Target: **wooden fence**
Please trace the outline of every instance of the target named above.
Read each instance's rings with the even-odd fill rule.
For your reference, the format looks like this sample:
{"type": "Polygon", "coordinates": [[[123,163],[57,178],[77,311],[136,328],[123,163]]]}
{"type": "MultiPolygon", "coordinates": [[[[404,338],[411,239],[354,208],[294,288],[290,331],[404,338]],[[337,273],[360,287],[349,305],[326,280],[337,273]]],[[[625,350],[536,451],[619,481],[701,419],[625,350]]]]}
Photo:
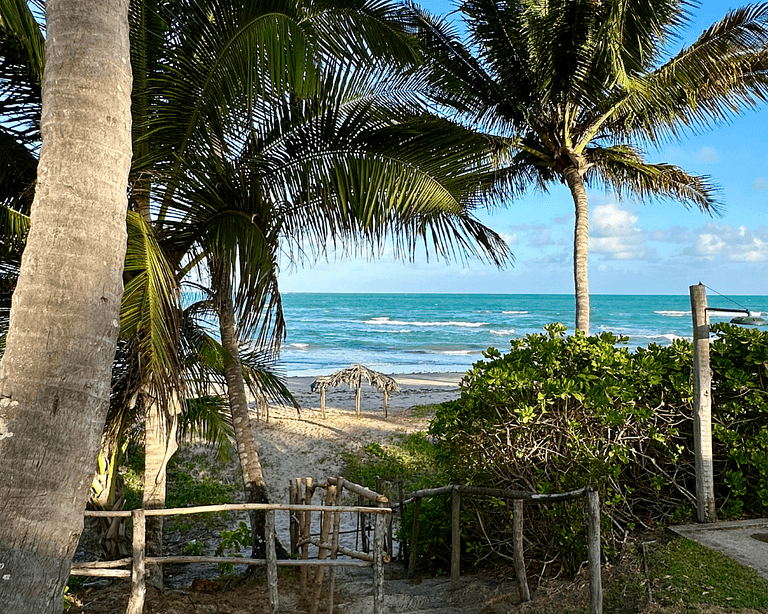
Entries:
{"type": "MultiPolygon", "coordinates": [[[[311,505],[311,496],[293,497],[291,504],[231,504],[161,509],[140,509],[129,511],[86,511],[85,515],[91,517],[131,517],[133,525],[132,557],[113,561],[84,562],[73,565],[70,575],[117,577],[131,577],[131,591],[126,614],[142,614],[146,592],[145,578],[147,565],[178,563],[204,563],[266,566],[268,591],[272,612],[278,612],[277,566],[295,566],[301,569],[302,586],[305,595],[308,582],[312,586],[311,613],[317,613],[326,566],[331,569],[330,610],[333,611],[334,569],[339,566],[364,566],[373,568],[373,614],[384,614],[384,565],[391,558],[384,551],[385,535],[391,511],[386,497],[340,478],[331,478],[326,484],[326,505],[311,505]],[[265,515],[266,535],[266,559],[257,559],[233,557],[182,556],[147,557],[145,547],[146,543],[145,522],[146,516],[167,516],[243,510],[263,511],[265,515]],[[364,552],[342,547],[338,544],[340,519],[342,513],[371,514],[375,518],[372,551],[364,552]],[[301,559],[277,559],[275,544],[275,512],[290,513],[291,539],[292,546],[301,551],[301,559]],[[339,504],[343,487],[376,502],[376,506],[343,506],[339,504]],[[313,512],[321,513],[321,532],[319,540],[312,537],[310,530],[313,512]],[[316,546],[317,559],[309,559],[309,545],[316,546]],[[339,553],[346,555],[348,559],[336,559],[339,553]],[[294,544],[293,533],[295,524],[298,528],[294,544]],[[310,578],[310,569],[314,569],[314,578],[310,578]]],[[[311,493],[312,481],[308,478],[311,493]]]]}
{"type": "Polygon", "coordinates": [[[590,614],[602,614],[602,590],[600,561],[601,553],[599,495],[593,488],[587,487],[568,492],[547,495],[529,492],[456,485],[451,485],[438,488],[422,490],[412,493],[408,501],[400,501],[401,513],[404,503],[411,503],[415,506],[408,564],[408,574],[410,578],[415,574],[419,528],[419,515],[422,498],[451,494],[451,525],[452,529],[451,562],[451,576],[452,586],[456,585],[460,576],[460,522],[461,494],[488,496],[513,500],[513,563],[522,601],[530,601],[530,592],[527,582],[523,549],[523,501],[540,504],[566,501],[586,497],[587,502],[588,554],[588,567],[590,586],[590,614]]]}

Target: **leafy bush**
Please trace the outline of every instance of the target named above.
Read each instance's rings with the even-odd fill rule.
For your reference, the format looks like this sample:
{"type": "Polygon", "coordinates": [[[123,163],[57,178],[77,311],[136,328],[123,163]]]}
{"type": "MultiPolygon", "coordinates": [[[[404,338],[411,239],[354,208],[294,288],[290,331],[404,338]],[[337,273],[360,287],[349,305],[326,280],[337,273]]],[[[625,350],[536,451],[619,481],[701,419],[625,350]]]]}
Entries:
{"type": "MultiPolygon", "coordinates": [[[[345,478],[373,489],[377,489],[377,481],[381,480],[381,491],[392,501],[398,501],[400,485],[406,494],[420,489],[449,484],[449,477],[440,465],[438,448],[425,432],[392,439],[389,445],[383,446],[377,443],[368,444],[355,454],[349,453],[345,455],[345,478]]],[[[423,499],[420,514],[419,555],[420,566],[429,566],[438,571],[450,565],[450,501],[444,497],[423,499]]],[[[410,541],[413,524],[413,506],[407,506],[398,531],[398,537],[410,541]]]]}
{"type": "MultiPolygon", "coordinates": [[[[604,547],[609,556],[632,527],[685,519],[695,505],[695,479],[692,432],[691,344],[677,339],[668,347],[653,345],[632,352],[616,345],[627,341],[609,333],[588,337],[580,333],[565,337],[565,326],[551,323],[543,333],[512,340],[510,352],[503,355],[491,347],[461,382],[461,399],[439,406],[428,432],[438,440],[439,459],[451,482],[549,493],[567,491],[590,484],[599,490],[604,516],[604,547]]],[[[718,324],[712,353],[716,472],[721,514],[762,513],[768,506],[768,399],[766,384],[768,360],[768,333],[718,324]]],[[[526,507],[527,534],[542,561],[556,551],[561,564],[572,572],[585,557],[585,523],[580,504],[526,507]]],[[[488,538],[506,533],[509,515],[487,505],[467,529],[467,543],[491,543],[504,555],[506,540],[488,538]]]]}

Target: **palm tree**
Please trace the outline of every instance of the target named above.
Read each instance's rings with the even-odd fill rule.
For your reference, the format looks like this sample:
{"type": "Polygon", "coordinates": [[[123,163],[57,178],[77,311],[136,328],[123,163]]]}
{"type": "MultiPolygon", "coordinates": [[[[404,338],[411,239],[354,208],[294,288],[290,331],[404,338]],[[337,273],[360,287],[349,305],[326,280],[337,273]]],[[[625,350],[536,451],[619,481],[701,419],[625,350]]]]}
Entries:
{"type": "Polygon", "coordinates": [[[0,453],[4,469],[0,474],[0,558],[3,564],[0,598],[4,609],[21,614],[61,612],[61,597],[82,526],[82,514],[88,495],[91,473],[108,405],[110,373],[117,337],[125,242],[126,187],[130,161],[130,75],[127,4],[82,0],[62,0],[49,7],[46,63],[42,92],[42,142],[36,194],[31,212],[31,224],[12,307],[6,350],[0,363],[0,453]]]}
{"type": "MultiPolygon", "coordinates": [[[[413,113],[413,105],[398,100],[404,91],[414,91],[422,81],[403,77],[392,71],[359,68],[339,74],[340,65],[333,64],[320,71],[319,89],[311,96],[255,101],[253,114],[259,122],[233,114],[230,118],[218,117],[196,143],[196,154],[179,165],[183,172],[174,188],[175,196],[166,204],[167,231],[180,242],[177,253],[192,254],[192,262],[207,260],[226,359],[227,388],[249,502],[266,502],[266,486],[252,434],[239,362],[240,340],[245,338],[276,351],[284,331],[277,279],[277,255],[281,246],[323,251],[327,242],[350,242],[359,238],[374,246],[391,235],[399,252],[410,255],[419,237],[447,257],[453,251],[485,255],[499,263],[508,255],[501,239],[472,218],[473,195],[487,175],[478,172],[478,159],[487,148],[487,140],[478,138],[468,147],[472,135],[441,119],[413,113]],[[430,148],[441,135],[447,147],[438,161],[430,148]],[[460,143],[461,148],[450,148],[451,139],[460,143]]],[[[263,531],[255,521],[254,552],[263,545],[263,531]]]]}
{"type": "Polygon", "coordinates": [[[470,35],[464,45],[452,28],[409,4],[416,31],[434,68],[435,102],[452,111],[457,121],[506,138],[507,150],[498,154],[497,191],[516,198],[531,186],[544,190],[556,180],[568,186],[575,206],[574,267],[577,329],[589,333],[588,246],[588,188],[603,186],[623,196],[669,198],[714,214],[719,208],[716,192],[708,177],[692,175],[673,165],[648,163],[641,148],[657,145],[724,120],[765,100],[768,93],[768,5],[762,4],[731,11],[720,21],[704,31],[694,43],[672,55],[668,47],[689,23],[689,3],[682,0],[512,0],[463,0],[459,7],[470,35]]]}

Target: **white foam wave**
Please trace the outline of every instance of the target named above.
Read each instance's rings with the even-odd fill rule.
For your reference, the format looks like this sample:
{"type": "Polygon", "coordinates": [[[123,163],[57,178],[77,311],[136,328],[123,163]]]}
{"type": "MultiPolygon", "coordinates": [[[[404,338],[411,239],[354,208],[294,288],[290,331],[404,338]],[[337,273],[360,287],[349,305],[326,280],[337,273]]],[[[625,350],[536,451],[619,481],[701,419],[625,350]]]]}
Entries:
{"type": "Polygon", "coordinates": [[[377,317],[363,322],[368,325],[387,326],[406,326],[429,327],[457,327],[478,328],[483,326],[487,323],[481,322],[438,321],[429,322],[419,321],[414,321],[392,320],[388,317],[377,317]]]}
{"type": "Polygon", "coordinates": [[[667,333],[669,334],[663,334],[659,336],[670,341],[674,341],[678,339],[683,339],[684,337],[671,333],[667,333]]]}
{"type": "Polygon", "coordinates": [[[469,355],[473,353],[471,350],[447,350],[442,352],[443,354],[450,355],[469,355]]]}
{"type": "Polygon", "coordinates": [[[514,329],[507,329],[497,330],[491,329],[489,333],[500,336],[507,336],[512,335],[516,332],[514,329]]]}
{"type": "Polygon", "coordinates": [[[305,350],[309,347],[309,343],[292,343],[287,345],[287,347],[293,349],[305,350]]]}
{"type": "Polygon", "coordinates": [[[667,317],[682,317],[691,316],[691,311],[686,311],[664,310],[660,310],[658,311],[654,311],[654,313],[667,317]]]}
{"type": "Polygon", "coordinates": [[[507,315],[522,315],[530,313],[527,311],[516,311],[512,310],[514,311],[502,311],[502,314],[507,315]]]}

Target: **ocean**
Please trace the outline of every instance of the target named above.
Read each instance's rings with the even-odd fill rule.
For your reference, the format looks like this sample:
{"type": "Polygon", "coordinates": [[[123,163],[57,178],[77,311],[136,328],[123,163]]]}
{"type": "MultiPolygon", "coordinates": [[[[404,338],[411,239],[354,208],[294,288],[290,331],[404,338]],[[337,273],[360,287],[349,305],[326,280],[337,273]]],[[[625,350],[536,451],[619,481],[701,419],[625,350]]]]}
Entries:
{"type": "MultiPolygon", "coordinates": [[[[327,375],[357,362],[382,373],[467,371],[489,346],[506,352],[510,339],[542,331],[545,324],[561,321],[572,333],[575,320],[573,296],[542,294],[399,294],[287,293],[282,296],[288,336],[281,352],[279,370],[287,376],[327,375]]],[[[627,347],[633,348],[652,344],[668,345],[675,339],[693,337],[689,296],[592,295],[591,300],[591,333],[608,331],[628,337],[627,347]]],[[[746,308],[756,313],[768,314],[768,296],[736,296],[725,298],[708,292],[709,307],[746,308]]],[[[709,314],[712,322],[727,321],[736,314],[709,314]]]]}

